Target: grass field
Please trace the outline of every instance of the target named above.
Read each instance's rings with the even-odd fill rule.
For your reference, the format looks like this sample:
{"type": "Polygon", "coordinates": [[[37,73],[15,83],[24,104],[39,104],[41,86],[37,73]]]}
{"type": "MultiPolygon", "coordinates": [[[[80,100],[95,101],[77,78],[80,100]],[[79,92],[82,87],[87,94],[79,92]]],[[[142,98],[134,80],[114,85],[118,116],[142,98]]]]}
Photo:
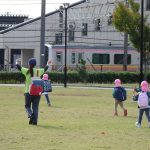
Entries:
{"type": "Polygon", "coordinates": [[[47,107],[45,99],[43,95],[40,102],[39,115],[39,121],[37,126],[33,126],[28,124],[28,119],[25,112],[24,107],[24,98],[23,94],[24,88],[22,87],[0,87],[0,150],[150,150],[150,130],[147,125],[147,121],[145,115],[144,116],[141,128],[136,128],[135,123],[137,119],[137,115],[138,111],[136,102],[131,102],[132,91],[128,91],[128,100],[124,103],[128,110],[128,117],[124,117],[121,109],[119,107],[119,116],[114,118],[113,114],[114,101],[112,98],[112,89],[99,89],[67,88],[61,88],[55,87],[51,95],[52,103],[52,107],[47,107]]]}

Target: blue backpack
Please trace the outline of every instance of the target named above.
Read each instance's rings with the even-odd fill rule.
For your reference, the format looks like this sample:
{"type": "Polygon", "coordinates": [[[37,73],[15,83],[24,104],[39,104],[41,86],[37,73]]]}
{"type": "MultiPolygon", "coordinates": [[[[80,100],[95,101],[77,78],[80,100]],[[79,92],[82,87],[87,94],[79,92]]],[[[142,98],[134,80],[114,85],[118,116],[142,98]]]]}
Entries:
{"type": "Polygon", "coordinates": [[[50,81],[48,80],[43,80],[44,84],[43,88],[43,92],[52,92],[52,86],[50,81]]]}
{"type": "Polygon", "coordinates": [[[114,98],[117,100],[121,101],[125,101],[127,98],[127,94],[125,88],[121,87],[115,87],[114,90],[114,98]]]}

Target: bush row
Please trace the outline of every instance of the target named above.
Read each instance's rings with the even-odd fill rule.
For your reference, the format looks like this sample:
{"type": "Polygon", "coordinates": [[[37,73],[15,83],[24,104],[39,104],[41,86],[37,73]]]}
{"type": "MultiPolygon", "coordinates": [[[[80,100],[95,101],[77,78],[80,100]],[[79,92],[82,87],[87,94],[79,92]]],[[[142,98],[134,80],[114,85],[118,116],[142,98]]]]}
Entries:
{"type": "MultiPolygon", "coordinates": [[[[70,83],[106,83],[113,83],[113,81],[117,78],[121,79],[123,83],[135,83],[139,82],[139,73],[123,72],[87,72],[83,74],[81,74],[77,72],[67,72],[67,82],[70,83]]],[[[25,77],[19,72],[0,72],[0,83],[13,84],[22,83],[25,81],[25,77]]],[[[63,83],[64,81],[64,73],[62,72],[48,72],[50,78],[53,83],[63,83]]],[[[150,80],[150,73],[148,74],[147,75],[147,79],[150,80]]]]}

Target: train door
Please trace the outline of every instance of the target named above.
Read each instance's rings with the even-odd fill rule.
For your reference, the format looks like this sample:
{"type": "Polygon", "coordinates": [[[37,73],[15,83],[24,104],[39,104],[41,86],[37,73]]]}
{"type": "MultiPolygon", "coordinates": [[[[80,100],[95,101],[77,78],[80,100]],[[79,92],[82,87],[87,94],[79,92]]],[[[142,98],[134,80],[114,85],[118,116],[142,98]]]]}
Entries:
{"type": "Polygon", "coordinates": [[[3,70],[4,68],[4,49],[0,49],[0,70],[3,70]]]}
{"type": "Polygon", "coordinates": [[[76,54],[77,53],[73,52],[71,54],[71,65],[76,65],[76,54]]]}
{"type": "Polygon", "coordinates": [[[63,63],[62,56],[62,52],[56,52],[56,70],[61,71],[62,71],[64,67],[62,61],[63,63]]]}
{"type": "Polygon", "coordinates": [[[49,50],[47,46],[45,46],[45,56],[44,61],[44,65],[47,63],[48,59],[48,54],[49,50]]]}
{"type": "MultiPolygon", "coordinates": [[[[45,62],[44,63],[46,64],[48,60],[52,60],[53,62],[52,57],[52,46],[48,44],[45,44],[45,60],[44,58],[45,62]]],[[[52,66],[49,66],[49,70],[52,70],[52,66]]]]}
{"type": "Polygon", "coordinates": [[[76,53],[77,52],[72,52],[71,55],[71,66],[70,67],[75,69],[77,65],[81,64],[80,63],[80,60],[83,59],[83,53],[82,52],[76,53]]]}

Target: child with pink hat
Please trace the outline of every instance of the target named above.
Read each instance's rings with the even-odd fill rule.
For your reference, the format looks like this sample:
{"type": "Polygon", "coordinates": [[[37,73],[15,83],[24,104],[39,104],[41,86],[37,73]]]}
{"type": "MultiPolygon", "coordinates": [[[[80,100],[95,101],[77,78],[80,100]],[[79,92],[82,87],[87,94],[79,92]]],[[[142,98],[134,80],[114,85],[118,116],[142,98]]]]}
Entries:
{"type": "Polygon", "coordinates": [[[48,94],[50,93],[48,92],[52,92],[52,88],[51,83],[49,80],[48,74],[45,73],[42,78],[42,79],[44,83],[44,89],[42,94],[45,95],[45,96],[47,103],[48,106],[52,106],[51,105],[50,99],[48,94]]]}
{"type": "Polygon", "coordinates": [[[140,128],[141,126],[143,114],[145,111],[146,118],[147,116],[148,123],[148,127],[150,127],[150,116],[149,112],[150,108],[149,103],[150,94],[149,90],[149,86],[147,81],[142,81],[141,84],[141,92],[137,95],[138,105],[139,111],[138,120],[135,125],[136,125],[136,127],[140,128]]]}
{"type": "Polygon", "coordinates": [[[124,114],[124,116],[127,116],[127,109],[124,108],[123,100],[124,101],[125,101],[127,97],[126,92],[126,90],[123,86],[122,88],[121,81],[120,79],[115,79],[114,83],[115,85],[114,84],[113,95],[112,93],[114,100],[115,98],[115,101],[114,112],[115,110],[114,115],[117,116],[118,116],[118,113],[117,108],[119,104],[120,106],[123,110],[124,114]]]}

